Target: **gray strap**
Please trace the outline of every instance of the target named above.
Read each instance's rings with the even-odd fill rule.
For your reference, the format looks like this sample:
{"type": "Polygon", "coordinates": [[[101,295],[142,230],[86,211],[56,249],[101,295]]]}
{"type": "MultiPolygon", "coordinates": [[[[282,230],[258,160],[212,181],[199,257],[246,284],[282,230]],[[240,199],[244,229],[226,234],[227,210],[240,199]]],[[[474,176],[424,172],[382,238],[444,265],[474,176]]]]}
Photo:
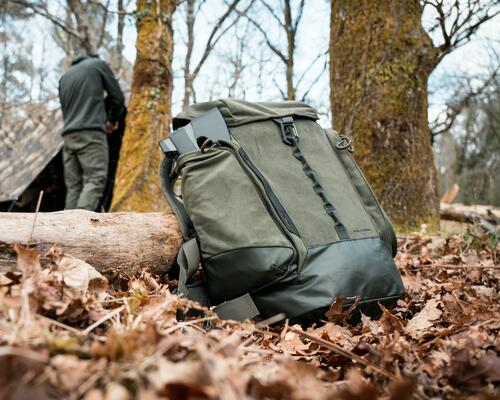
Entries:
{"type": "Polygon", "coordinates": [[[195,284],[186,286],[188,291],[188,296],[189,300],[192,300],[197,302],[206,307],[210,307],[209,297],[206,285],[204,283],[200,282],[195,284]]]}
{"type": "Polygon", "coordinates": [[[178,254],[177,258],[177,262],[179,266],[179,275],[178,292],[183,294],[184,296],[188,297],[189,289],[188,291],[187,285],[196,271],[200,262],[200,255],[198,246],[197,242],[195,238],[193,238],[183,244],[178,254]]]}
{"type": "Polygon", "coordinates": [[[258,316],[259,312],[254,302],[248,293],[244,295],[232,300],[223,303],[215,307],[214,307],[213,311],[222,319],[230,319],[242,322],[248,319],[252,319],[258,316]]]}
{"type": "Polygon", "coordinates": [[[179,223],[184,240],[189,240],[195,236],[194,228],[191,220],[182,202],[178,200],[173,190],[173,186],[176,177],[171,175],[174,160],[168,157],[164,157],[160,167],[160,177],[161,189],[163,194],[174,212],[179,223]]]}

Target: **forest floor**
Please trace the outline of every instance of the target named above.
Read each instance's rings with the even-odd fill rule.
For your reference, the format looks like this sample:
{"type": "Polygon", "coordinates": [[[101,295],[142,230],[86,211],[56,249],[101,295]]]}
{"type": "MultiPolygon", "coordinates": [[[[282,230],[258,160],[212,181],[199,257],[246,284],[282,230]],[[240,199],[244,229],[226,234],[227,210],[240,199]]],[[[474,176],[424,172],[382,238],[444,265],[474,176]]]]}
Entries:
{"type": "Polygon", "coordinates": [[[159,279],[144,271],[139,278],[121,277],[109,286],[107,280],[82,261],[62,254],[56,247],[51,252],[52,263],[41,266],[35,250],[18,247],[18,270],[0,274],[0,399],[58,399],[115,400],[168,398],[173,399],[384,399],[465,398],[488,399],[500,398],[500,248],[498,238],[467,230],[464,234],[445,237],[416,234],[401,238],[396,260],[407,290],[393,310],[384,309],[380,321],[363,316],[358,326],[347,324],[350,311],[342,311],[342,299],[336,299],[322,323],[306,328],[285,323],[273,328],[266,325],[218,320],[211,312],[170,293],[176,282],[159,279]],[[203,316],[178,322],[176,311],[201,310],[203,316]]]}

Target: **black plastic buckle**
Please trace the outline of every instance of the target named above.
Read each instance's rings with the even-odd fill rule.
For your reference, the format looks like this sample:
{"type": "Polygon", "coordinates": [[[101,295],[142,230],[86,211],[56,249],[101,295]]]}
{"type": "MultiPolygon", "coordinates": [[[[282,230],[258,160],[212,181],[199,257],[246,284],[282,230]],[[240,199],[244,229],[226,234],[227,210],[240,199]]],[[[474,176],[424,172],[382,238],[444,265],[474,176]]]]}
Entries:
{"type": "Polygon", "coordinates": [[[297,144],[299,140],[298,132],[294,123],[293,117],[285,117],[278,119],[273,120],[279,124],[280,124],[282,138],[285,144],[293,146],[297,144]]]}
{"type": "Polygon", "coordinates": [[[352,153],[354,150],[352,143],[352,139],[347,137],[343,135],[339,135],[339,141],[336,145],[336,148],[340,150],[347,150],[352,153]]]}

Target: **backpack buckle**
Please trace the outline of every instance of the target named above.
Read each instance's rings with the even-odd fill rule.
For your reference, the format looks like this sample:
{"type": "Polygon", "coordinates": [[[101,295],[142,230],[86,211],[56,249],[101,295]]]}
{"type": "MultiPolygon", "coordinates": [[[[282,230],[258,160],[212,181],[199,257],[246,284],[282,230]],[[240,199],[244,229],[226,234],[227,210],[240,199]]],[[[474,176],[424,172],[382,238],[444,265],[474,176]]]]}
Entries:
{"type": "Polygon", "coordinates": [[[294,123],[293,117],[285,117],[273,120],[280,125],[282,138],[285,144],[293,146],[297,144],[299,140],[299,136],[296,127],[294,123]]]}
{"type": "Polygon", "coordinates": [[[338,135],[339,137],[339,141],[336,145],[336,148],[340,150],[347,150],[352,153],[354,150],[352,143],[352,139],[347,137],[343,135],[338,135]]]}

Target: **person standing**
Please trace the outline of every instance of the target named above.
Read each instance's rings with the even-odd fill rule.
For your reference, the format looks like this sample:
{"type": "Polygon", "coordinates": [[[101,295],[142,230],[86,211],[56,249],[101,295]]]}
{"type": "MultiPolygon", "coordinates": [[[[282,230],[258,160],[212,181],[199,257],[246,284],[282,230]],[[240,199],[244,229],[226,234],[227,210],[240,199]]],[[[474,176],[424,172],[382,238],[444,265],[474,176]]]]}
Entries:
{"type": "Polygon", "coordinates": [[[62,76],[59,82],[59,95],[64,121],[64,126],[62,131],[63,145],[64,178],[66,187],[65,209],[72,209],[76,208],[96,211],[106,186],[109,159],[107,138],[105,134],[111,134],[117,129],[119,117],[124,107],[124,96],[117,81],[108,65],[95,55],[80,55],[73,60],[71,65],[62,76]],[[105,92],[109,103],[108,113],[105,108],[105,92]]]}

